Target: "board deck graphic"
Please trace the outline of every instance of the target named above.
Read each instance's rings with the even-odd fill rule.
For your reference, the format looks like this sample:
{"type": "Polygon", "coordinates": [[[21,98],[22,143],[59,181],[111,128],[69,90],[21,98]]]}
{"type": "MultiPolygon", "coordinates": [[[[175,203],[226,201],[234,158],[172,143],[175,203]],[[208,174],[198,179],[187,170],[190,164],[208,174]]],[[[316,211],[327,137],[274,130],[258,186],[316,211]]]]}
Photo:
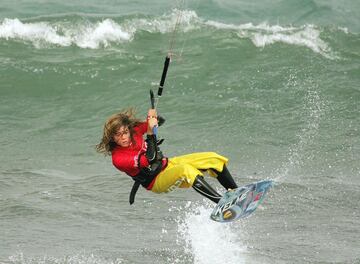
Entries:
{"type": "Polygon", "coordinates": [[[210,216],[212,220],[219,222],[230,222],[242,218],[246,217],[253,213],[263,200],[264,199],[269,188],[273,186],[273,182],[270,180],[263,180],[261,181],[252,183],[238,188],[233,190],[227,191],[216,206],[210,216]]]}

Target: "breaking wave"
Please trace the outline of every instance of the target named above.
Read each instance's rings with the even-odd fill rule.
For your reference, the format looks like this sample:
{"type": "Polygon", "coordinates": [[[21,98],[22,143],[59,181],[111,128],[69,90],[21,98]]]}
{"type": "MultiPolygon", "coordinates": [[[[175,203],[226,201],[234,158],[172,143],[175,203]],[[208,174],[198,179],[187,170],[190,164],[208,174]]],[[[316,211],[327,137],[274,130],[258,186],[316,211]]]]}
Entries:
{"type": "Polygon", "coordinates": [[[144,31],[151,33],[159,33],[164,34],[173,32],[175,23],[179,19],[178,30],[186,33],[190,31],[212,29],[229,31],[234,31],[239,38],[243,38],[250,39],[255,46],[260,48],[277,43],[285,43],[285,44],[305,47],[327,58],[335,58],[329,46],[320,36],[321,30],[313,25],[304,25],[299,27],[289,26],[271,25],[264,23],[257,25],[250,23],[236,25],[201,19],[194,11],[190,10],[182,11],[173,9],[172,13],[163,15],[158,17],[135,17],[126,19],[121,22],[117,22],[109,18],[93,22],[86,20],[81,20],[77,22],[64,21],[58,22],[49,22],[45,21],[35,22],[25,22],[16,18],[14,19],[5,18],[0,24],[0,39],[22,41],[32,43],[35,47],[40,48],[50,45],[55,45],[65,47],[74,45],[80,48],[91,49],[96,49],[104,47],[108,47],[112,44],[120,44],[132,42],[137,32],[144,31]]]}

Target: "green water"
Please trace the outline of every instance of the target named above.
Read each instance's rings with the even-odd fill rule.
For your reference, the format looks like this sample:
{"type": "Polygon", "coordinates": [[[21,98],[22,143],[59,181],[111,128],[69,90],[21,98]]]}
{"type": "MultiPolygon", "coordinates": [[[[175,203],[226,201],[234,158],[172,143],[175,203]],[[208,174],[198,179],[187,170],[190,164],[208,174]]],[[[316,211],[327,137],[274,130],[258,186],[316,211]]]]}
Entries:
{"type": "Polygon", "coordinates": [[[0,10],[0,145],[0,215],[1,223],[0,262],[13,263],[114,263],[223,263],[224,259],[230,263],[356,263],[360,259],[358,238],[360,231],[359,201],[360,195],[360,105],[360,25],[357,18],[359,3],[355,1],[208,1],[181,2],[163,1],[102,1],[56,1],[3,1],[0,10]],[[177,18],[181,21],[175,35],[174,54],[158,110],[168,120],[159,132],[166,140],[161,149],[169,157],[197,151],[216,151],[230,158],[229,167],[240,185],[270,177],[278,183],[264,203],[264,210],[258,210],[251,218],[226,226],[214,225],[208,218],[212,207],[191,190],[179,190],[167,195],[156,195],[141,190],[135,207],[130,207],[127,202],[131,181],[112,167],[110,160],[96,153],[94,147],[100,139],[103,123],[110,114],[129,106],[136,106],[140,115],[144,116],[149,106],[148,92],[150,88],[156,90],[177,18]]]}

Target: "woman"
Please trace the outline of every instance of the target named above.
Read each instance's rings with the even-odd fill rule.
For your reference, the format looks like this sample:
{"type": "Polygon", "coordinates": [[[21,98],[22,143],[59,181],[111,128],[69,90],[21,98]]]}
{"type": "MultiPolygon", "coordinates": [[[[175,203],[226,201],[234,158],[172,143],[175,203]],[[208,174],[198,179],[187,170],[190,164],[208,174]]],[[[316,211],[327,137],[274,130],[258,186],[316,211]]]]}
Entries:
{"type": "Polygon", "coordinates": [[[113,115],[105,123],[101,142],[97,146],[97,151],[106,155],[111,155],[113,164],[116,168],[130,176],[135,182],[130,195],[130,205],[134,202],[135,194],[140,184],[148,190],[157,193],[165,193],[171,191],[176,187],[183,188],[193,187],[199,193],[216,203],[220,200],[221,196],[204,180],[203,176],[204,172],[208,172],[211,176],[216,177],[222,186],[227,190],[237,188],[236,184],[226,167],[228,159],[213,152],[194,153],[178,157],[168,158],[163,155],[158,146],[160,144],[153,133],[154,127],[158,126],[158,117],[155,109],[149,109],[146,121],[141,121],[135,117],[134,110],[131,108],[113,115]],[[146,133],[146,141],[142,138],[146,133]]]}

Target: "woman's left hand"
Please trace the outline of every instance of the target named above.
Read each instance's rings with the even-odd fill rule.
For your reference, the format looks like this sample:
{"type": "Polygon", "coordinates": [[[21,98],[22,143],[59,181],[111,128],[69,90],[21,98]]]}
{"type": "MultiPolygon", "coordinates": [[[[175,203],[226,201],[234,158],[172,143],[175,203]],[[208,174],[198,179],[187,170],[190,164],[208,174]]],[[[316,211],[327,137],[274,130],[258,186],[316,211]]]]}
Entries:
{"type": "Polygon", "coordinates": [[[148,122],[148,126],[147,133],[148,135],[152,135],[153,133],[153,128],[157,126],[158,125],[157,114],[155,109],[149,109],[148,114],[148,118],[147,116],[148,122]]]}
{"type": "Polygon", "coordinates": [[[157,113],[156,109],[150,109],[149,108],[147,117],[148,119],[152,117],[158,118],[157,117],[157,113]]]}

